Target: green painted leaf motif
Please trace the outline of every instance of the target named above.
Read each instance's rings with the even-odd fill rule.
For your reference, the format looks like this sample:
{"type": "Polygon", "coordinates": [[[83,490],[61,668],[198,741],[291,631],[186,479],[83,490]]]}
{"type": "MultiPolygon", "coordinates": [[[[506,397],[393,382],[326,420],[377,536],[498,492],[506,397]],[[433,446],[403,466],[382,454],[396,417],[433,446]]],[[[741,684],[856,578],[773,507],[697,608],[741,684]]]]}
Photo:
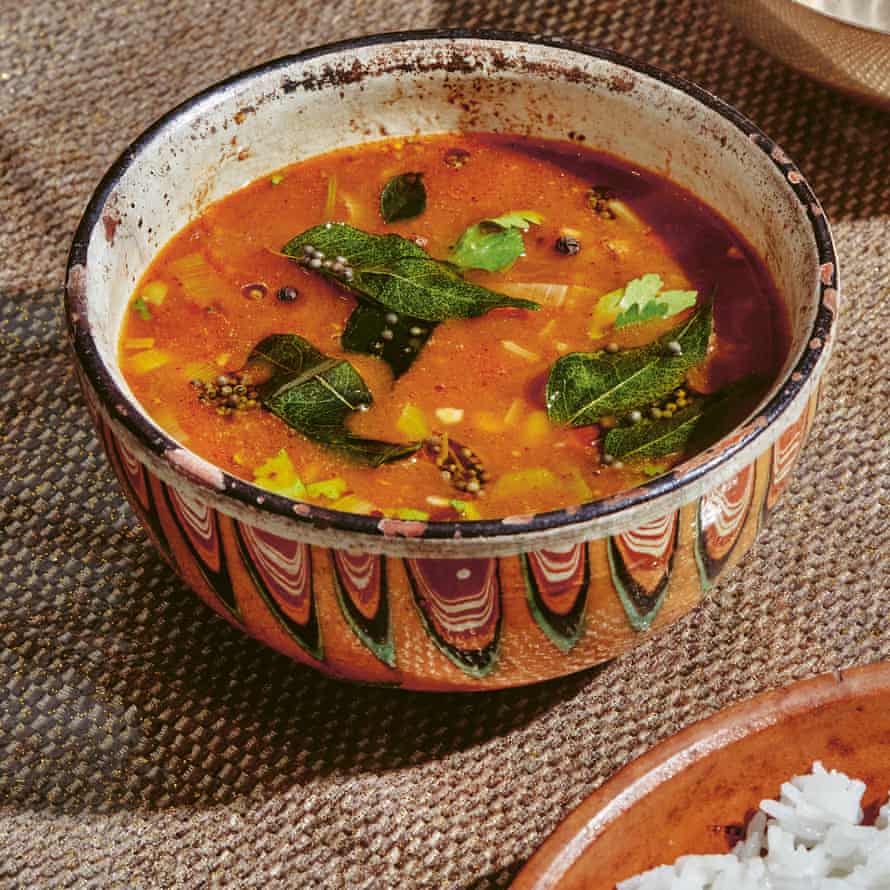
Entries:
{"type": "Polygon", "coordinates": [[[410,456],[420,447],[420,443],[394,443],[354,436],[346,427],[346,421],[352,412],[372,403],[373,399],[361,376],[348,362],[326,356],[304,339],[294,334],[276,334],[265,338],[256,345],[248,358],[246,369],[255,381],[261,404],[289,426],[308,438],[330,447],[357,462],[375,466],[410,456]]]}
{"type": "Polygon", "coordinates": [[[341,338],[341,346],[350,351],[373,355],[381,358],[389,364],[396,379],[411,366],[437,324],[404,315],[396,315],[389,310],[368,302],[360,302],[350,315],[341,338]]]}
{"type": "Polygon", "coordinates": [[[414,243],[396,234],[374,235],[344,224],[329,223],[314,227],[293,238],[281,251],[299,262],[308,244],[329,257],[342,256],[353,273],[351,279],[323,266],[314,271],[367,299],[395,312],[430,322],[479,316],[495,308],[509,307],[538,310],[539,305],[532,301],[515,299],[464,280],[450,264],[435,260],[414,243]]]}
{"type": "Polygon", "coordinates": [[[543,216],[533,211],[513,211],[497,217],[483,220],[469,227],[461,236],[449,255],[449,261],[460,268],[471,268],[489,271],[500,271],[509,267],[526,250],[522,232],[527,231],[531,224],[540,224],[543,216]]]}
{"type": "Polygon", "coordinates": [[[679,313],[695,305],[698,295],[697,291],[684,291],[680,290],[662,291],[663,282],[659,274],[649,273],[628,283],[624,288],[618,306],[620,311],[614,323],[616,329],[633,324],[637,324],[657,319],[666,318],[679,313]]]}
{"type": "Polygon", "coordinates": [[[594,423],[608,415],[620,415],[631,410],[644,407],[665,396],[682,383],[688,370],[705,359],[712,326],[712,312],[710,304],[700,308],[688,319],[645,347],[617,352],[571,353],[559,359],[552,367],[546,387],[546,402],[548,415],[552,421],[573,426],[582,426],[594,423]],[[672,341],[679,343],[682,351],[678,356],[667,349],[667,344],[672,341]]]}
{"type": "Polygon", "coordinates": [[[380,201],[380,209],[383,219],[388,223],[399,220],[413,218],[423,213],[426,208],[427,196],[422,180],[423,173],[418,172],[400,174],[393,177],[388,181],[381,192],[380,201]]]}

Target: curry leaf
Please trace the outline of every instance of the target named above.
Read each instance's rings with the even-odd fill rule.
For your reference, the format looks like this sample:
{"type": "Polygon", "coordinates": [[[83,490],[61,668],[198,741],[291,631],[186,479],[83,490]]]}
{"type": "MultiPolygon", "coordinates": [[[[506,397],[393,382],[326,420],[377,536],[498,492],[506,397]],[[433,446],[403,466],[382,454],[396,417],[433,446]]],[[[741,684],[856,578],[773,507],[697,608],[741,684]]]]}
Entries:
{"type": "Polygon", "coordinates": [[[629,325],[669,317],[694,306],[697,298],[697,291],[685,291],[681,290],[663,291],[663,281],[658,274],[650,273],[631,281],[624,287],[618,305],[619,313],[614,323],[616,329],[629,325]]]}
{"type": "Polygon", "coordinates": [[[294,334],[275,334],[265,338],[256,345],[249,355],[245,371],[256,387],[262,405],[290,426],[308,438],[330,447],[358,462],[374,466],[407,457],[418,449],[420,443],[393,443],[355,436],[346,428],[346,421],[352,412],[369,407],[373,399],[361,376],[347,361],[326,356],[304,339],[294,334]]]}
{"type": "Polygon", "coordinates": [[[471,226],[463,233],[451,252],[449,260],[460,268],[472,268],[490,271],[500,271],[510,266],[526,250],[522,232],[527,231],[531,224],[541,224],[542,216],[534,211],[513,211],[494,218],[485,219],[471,226]]]}
{"type": "Polygon", "coordinates": [[[417,216],[425,211],[427,199],[426,191],[422,181],[423,173],[415,172],[400,174],[391,178],[382,190],[380,198],[380,209],[383,219],[388,223],[417,216]]]}
{"type": "Polygon", "coordinates": [[[479,316],[494,308],[508,307],[528,309],[539,309],[538,303],[512,298],[464,280],[449,264],[435,260],[413,242],[396,234],[374,235],[344,224],[329,223],[314,227],[293,238],[282,250],[284,254],[366,299],[394,312],[430,322],[479,316]],[[343,257],[344,273],[322,265],[315,270],[304,251],[309,246],[330,258],[343,257]]]}
{"type": "Polygon", "coordinates": [[[767,380],[756,375],[748,375],[703,400],[694,402],[670,416],[651,420],[647,418],[632,426],[616,427],[608,431],[603,441],[603,452],[626,461],[646,460],[674,453],[704,450],[738,420],[745,416],[768,384],[767,380]]]}
{"type": "Polygon", "coordinates": [[[631,410],[644,407],[665,396],[682,383],[688,370],[705,359],[712,326],[712,312],[709,304],[700,308],[688,319],[653,342],[643,347],[617,352],[571,353],[559,359],[551,369],[546,388],[546,402],[548,415],[552,421],[576,427],[594,423],[604,416],[622,414],[631,410]],[[680,347],[679,355],[667,347],[674,340],[680,347]]]}
{"type": "Polygon", "coordinates": [[[352,435],[345,430],[339,435],[333,435],[321,443],[326,445],[354,462],[376,467],[410,457],[419,449],[421,443],[396,443],[352,435]]]}
{"type": "Polygon", "coordinates": [[[624,460],[649,459],[684,451],[690,439],[705,416],[702,403],[694,403],[670,416],[654,420],[644,420],[632,426],[618,427],[609,430],[603,440],[603,448],[605,453],[624,460]]]}
{"type": "Polygon", "coordinates": [[[351,314],[341,337],[341,346],[350,351],[364,353],[380,357],[389,364],[396,379],[409,368],[428,339],[436,324],[405,315],[398,315],[373,303],[360,302],[351,314]]]}

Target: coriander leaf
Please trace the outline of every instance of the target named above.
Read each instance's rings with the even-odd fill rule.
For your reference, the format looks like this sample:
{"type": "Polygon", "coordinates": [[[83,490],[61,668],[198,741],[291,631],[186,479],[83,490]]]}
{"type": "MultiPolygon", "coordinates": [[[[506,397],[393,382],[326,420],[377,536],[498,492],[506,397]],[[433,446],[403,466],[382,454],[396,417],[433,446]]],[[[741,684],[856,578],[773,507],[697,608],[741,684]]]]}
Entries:
{"type": "Polygon", "coordinates": [[[360,463],[376,466],[409,456],[420,447],[420,443],[393,443],[354,436],[346,427],[346,420],[353,411],[369,406],[373,399],[361,376],[348,362],[326,356],[304,339],[294,334],[275,334],[265,338],[254,347],[249,356],[245,370],[254,384],[264,407],[306,437],[329,447],[360,463]]]}
{"type": "Polygon", "coordinates": [[[132,304],[132,309],[139,315],[142,320],[146,321],[151,320],[152,317],[150,309],[145,300],[140,296],[135,299],[132,304]]]}
{"type": "Polygon", "coordinates": [[[405,315],[398,315],[373,303],[360,301],[349,317],[341,338],[341,344],[345,350],[378,356],[389,364],[396,378],[402,375],[411,365],[435,328],[437,324],[405,315]]]}
{"type": "Polygon", "coordinates": [[[546,388],[546,402],[548,415],[552,421],[578,427],[594,423],[605,416],[620,414],[646,406],[669,393],[682,383],[688,370],[705,359],[712,328],[712,312],[710,304],[700,308],[688,319],[653,342],[643,347],[612,353],[603,350],[592,353],[571,353],[559,359],[551,369],[546,388]],[[667,344],[675,340],[681,347],[680,355],[670,352],[667,344]]]}
{"type": "Polygon", "coordinates": [[[489,271],[499,271],[508,267],[524,252],[525,248],[522,232],[527,231],[531,224],[539,224],[544,217],[533,211],[513,211],[497,217],[483,220],[471,226],[463,233],[449,256],[450,261],[460,268],[474,268],[489,271]]]}
{"type": "Polygon", "coordinates": [[[543,216],[539,213],[527,210],[525,211],[512,211],[490,219],[485,221],[493,223],[503,228],[515,228],[526,232],[532,224],[540,225],[543,221],[543,216]]]}
{"type": "Polygon", "coordinates": [[[479,316],[492,309],[504,307],[539,309],[538,304],[531,301],[515,299],[466,281],[448,264],[435,260],[413,242],[396,234],[374,235],[344,224],[329,223],[317,226],[298,235],[281,249],[284,254],[371,302],[397,313],[430,322],[479,316]],[[343,273],[322,265],[315,269],[305,251],[309,246],[320,252],[327,258],[343,257],[343,273]]]}
{"type": "Polygon", "coordinates": [[[693,290],[673,290],[669,291],[662,291],[658,296],[658,302],[667,305],[668,309],[666,317],[676,314],[695,305],[697,298],[698,292],[693,290]]]}
{"type": "Polygon", "coordinates": [[[459,268],[468,269],[474,268],[489,271],[498,271],[508,268],[525,250],[524,240],[520,230],[511,227],[503,228],[483,221],[472,226],[463,233],[449,255],[449,260],[459,268]]]}
{"type": "Polygon", "coordinates": [[[400,174],[391,178],[383,188],[380,198],[380,209],[383,219],[388,223],[403,219],[413,218],[423,213],[426,207],[427,197],[425,188],[422,181],[423,174],[419,172],[400,174]]]}
{"type": "Polygon", "coordinates": [[[654,300],[663,286],[663,281],[660,275],[653,273],[648,273],[627,283],[624,287],[618,308],[626,310],[635,304],[642,306],[654,300]]]}
{"type": "MultiPolygon", "coordinates": [[[[631,281],[624,287],[618,305],[619,313],[613,325],[616,329],[629,325],[669,317],[694,306],[697,299],[697,291],[684,291],[680,290],[662,291],[663,281],[658,274],[650,273],[631,281]]],[[[606,297],[615,296],[614,292],[606,297]]]]}

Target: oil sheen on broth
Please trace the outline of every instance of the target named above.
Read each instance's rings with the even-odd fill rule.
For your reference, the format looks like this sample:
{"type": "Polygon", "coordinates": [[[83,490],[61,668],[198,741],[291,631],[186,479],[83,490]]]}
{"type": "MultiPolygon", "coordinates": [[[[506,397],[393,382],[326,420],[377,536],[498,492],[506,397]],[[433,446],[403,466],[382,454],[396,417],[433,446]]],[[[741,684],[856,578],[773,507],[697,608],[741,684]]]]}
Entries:
{"type": "Polygon", "coordinates": [[[150,416],[179,442],[230,473],[290,497],[353,512],[432,520],[489,518],[555,509],[600,498],[652,479],[725,433],[751,410],[774,380],[789,348],[788,322],[764,265],[732,227],[693,196],[652,172],[573,143],[489,134],[454,134],[376,142],[318,156],[261,179],[209,207],[158,254],[133,295],[121,332],[120,364],[129,385],[150,416]]]}

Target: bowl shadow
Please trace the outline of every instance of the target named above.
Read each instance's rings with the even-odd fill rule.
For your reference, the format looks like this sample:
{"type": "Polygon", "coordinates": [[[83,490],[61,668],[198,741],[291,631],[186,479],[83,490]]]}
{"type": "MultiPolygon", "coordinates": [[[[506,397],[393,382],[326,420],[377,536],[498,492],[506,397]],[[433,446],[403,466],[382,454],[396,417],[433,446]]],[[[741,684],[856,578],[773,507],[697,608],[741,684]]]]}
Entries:
{"type": "MultiPolygon", "coordinates": [[[[347,778],[415,767],[488,742],[527,724],[589,683],[591,671],[531,687],[480,693],[423,693],[366,686],[330,679],[269,649],[235,629],[205,607],[160,558],[126,505],[88,427],[83,409],[68,430],[90,456],[80,496],[20,504],[18,518],[26,533],[20,541],[36,571],[44,571],[54,595],[20,597],[7,609],[3,673],[11,679],[0,726],[8,741],[0,750],[0,806],[70,812],[223,806],[240,797],[263,798],[334,775],[347,778]],[[53,586],[53,567],[65,560],[53,586]]],[[[71,401],[80,401],[69,379],[71,401]]]]}

